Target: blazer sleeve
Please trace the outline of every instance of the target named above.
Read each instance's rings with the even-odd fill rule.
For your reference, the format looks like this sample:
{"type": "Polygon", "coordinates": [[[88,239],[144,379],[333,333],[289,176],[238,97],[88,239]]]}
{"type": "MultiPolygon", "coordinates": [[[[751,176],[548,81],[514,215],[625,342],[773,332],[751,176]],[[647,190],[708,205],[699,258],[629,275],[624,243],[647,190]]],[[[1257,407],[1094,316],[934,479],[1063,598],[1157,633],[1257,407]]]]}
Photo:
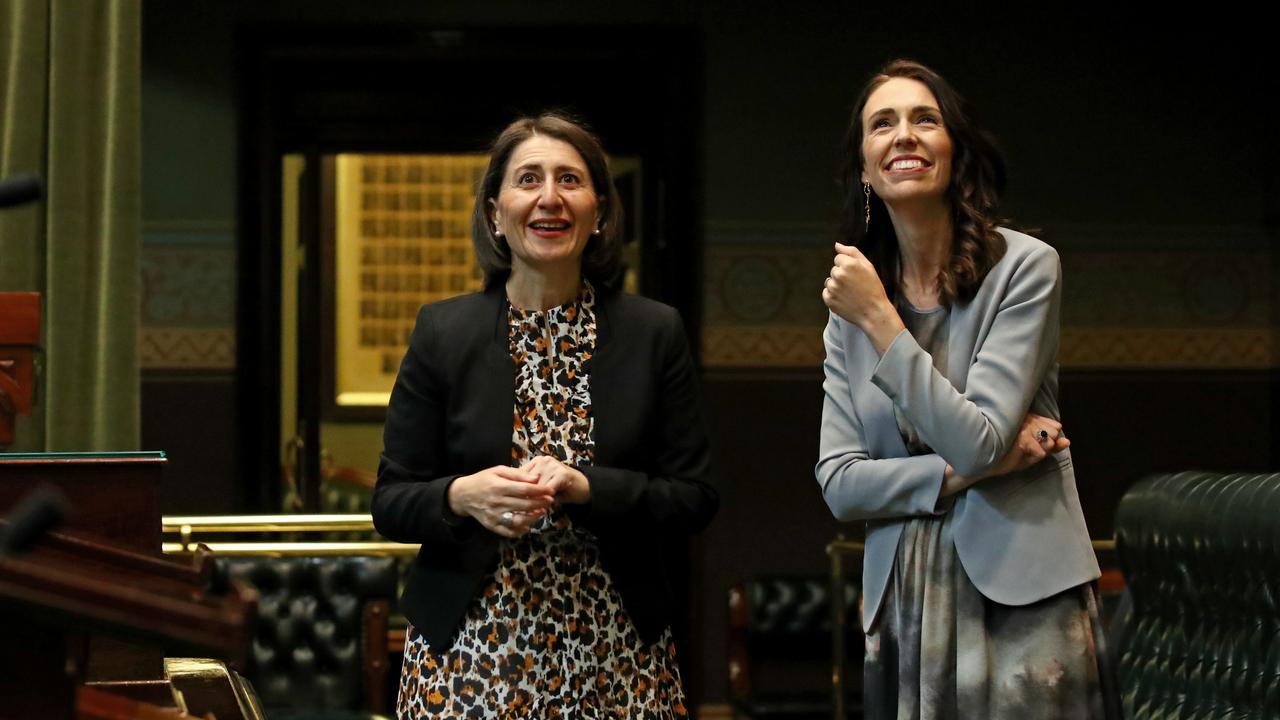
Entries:
{"type": "Polygon", "coordinates": [[[466,541],[479,527],[471,518],[457,518],[447,506],[446,488],[460,474],[445,472],[446,454],[444,435],[448,402],[448,384],[434,360],[438,347],[431,306],[425,306],[420,311],[390,397],[384,431],[384,445],[371,504],[372,520],[379,533],[393,541],[451,546],[466,541]]]}
{"type": "Polygon", "coordinates": [[[942,487],[946,462],[936,454],[887,458],[871,458],[860,417],[854,409],[842,337],[845,321],[831,314],[824,335],[826,357],[824,364],[824,401],[821,424],[819,458],[815,472],[826,502],[837,520],[848,521],[930,514],[935,511],[942,487]]]}
{"type": "Polygon", "coordinates": [[[701,408],[695,367],[681,320],[674,309],[664,308],[667,313],[659,338],[660,348],[655,376],[656,414],[645,424],[652,427],[653,446],[644,450],[652,459],[648,471],[595,465],[579,468],[590,482],[591,498],[587,506],[576,511],[575,518],[599,537],[657,529],[688,533],[699,531],[708,524],[718,508],[718,496],[711,482],[710,450],[701,408]]]}
{"type": "Polygon", "coordinates": [[[1040,245],[1011,270],[986,335],[976,350],[963,393],[934,368],[930,357],[905,330],[895,338],[874,369],[872,380],[902,411],[916,427],[922,439],[963,476],[979,477],[999,463],[1009,449],[1034,397],[1056,359],[1058,347],[1061,277],[1058,255],[1050,246],[1040,245]]]}

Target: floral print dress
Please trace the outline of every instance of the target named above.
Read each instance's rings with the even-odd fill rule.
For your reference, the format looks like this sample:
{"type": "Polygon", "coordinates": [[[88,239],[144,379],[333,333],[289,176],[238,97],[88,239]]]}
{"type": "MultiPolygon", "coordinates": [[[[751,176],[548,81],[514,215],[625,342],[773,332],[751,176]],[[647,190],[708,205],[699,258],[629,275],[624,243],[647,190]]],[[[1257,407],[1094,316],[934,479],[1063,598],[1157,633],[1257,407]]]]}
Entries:
{"type": "MultiPolygon", "coordinates": [[[[1105,656],[1096,602],[1090,585],[1073,588],[1027,606],[1005,606],[985,598],[971,582],[958,557],[952,535],[950,512],[937,516],[912,517],[905,523],[885,598],[872,627],[867,629],[864,663],[864,717],[868,720],[990,720],[1119,719],[1109,678],[1100,665],[1105,656]]],[[[947,366],[948,310],[944,308],[922,311],[908,305],[899,309],[905,325],[940,370],[947,366]]],[[[900,431],[911,454],[931,453],[908,419],[894,408],[900,431]]]]}
{"type": "MultiPolygon", "coordinates": [[[[501,540],[499,566],[469,608],[452,646],[433,650],[413,627],[408,629],[397,710],[399,720],[445,717],[493,718],[687,718],[670,629],[651,645],[641,640],[609,575],[603,570],[594,536],[575,526],[558,506],[521,538],[501,540]]],[[[516,369],[511,465],[517,467],[535,457],[548,454],[571,466],[590,465],[594,448],[589,377],[596,340],[593,290],[586,282],[577,300],[543,312],[508,308],[510,350],[516,369]]]]}

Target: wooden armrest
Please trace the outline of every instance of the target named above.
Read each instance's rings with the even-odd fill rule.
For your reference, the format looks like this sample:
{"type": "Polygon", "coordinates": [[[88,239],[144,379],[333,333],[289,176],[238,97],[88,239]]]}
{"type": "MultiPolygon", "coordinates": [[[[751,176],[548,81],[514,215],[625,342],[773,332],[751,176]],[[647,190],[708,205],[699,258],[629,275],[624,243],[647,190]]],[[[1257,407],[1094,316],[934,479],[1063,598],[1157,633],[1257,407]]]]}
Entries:
{"type": "Polygon", "coordinates": [[[388,620],[390,613],[390,602],[386,600],[371,600],[365,604],[363,619],[364,628],[365,688],[366,708],[374,714],[386,714],[386,685],[389,653],[388,640],[388,620]]]}
{"type": "Polygon", "coordinates": [[[739,699],[749,696],[751,691],[750,665],[747,644],[748,610],[745,585],[739,581],[729,589],[728,671],[731,697],[739,699]]]}

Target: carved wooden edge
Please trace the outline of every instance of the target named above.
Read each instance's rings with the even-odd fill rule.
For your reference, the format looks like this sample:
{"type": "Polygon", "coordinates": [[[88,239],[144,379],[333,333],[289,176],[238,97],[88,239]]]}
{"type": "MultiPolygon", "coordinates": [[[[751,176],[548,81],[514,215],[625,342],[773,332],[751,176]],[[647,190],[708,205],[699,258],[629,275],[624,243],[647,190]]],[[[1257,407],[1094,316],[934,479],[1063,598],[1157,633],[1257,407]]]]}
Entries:
{"type": "Polygon", "coordinates": [[[224,597],[207,593],[208,566],[213,560],[206,554],[199,555],[190,568],[163,559],[51,533],[23,556],[0,560],[0,601],[26,606],[32,613],[57,617],[77,627],[94,630],[107,626],[133,636],[149,637],[169,645],[176,644],[215,652],[240,664],[249,641],[250,629],[256,617],[258,593],[247,585],[236,581],[224,597]]]}
{"type": "Polygon", "coordinates": [[[178,709],[164,708],[115,694],[105,689],[88,685],[77,687],[75,700],[77,720],[216,720],[213,715],[195,716],[178,709]]]}
{"type": "MultiPolygon", "coordinates": [[[[163,556],[152,556],[76,536],[59,533],[48,533],[39,540],[39,545],[43,552],[52,554],[65,559],[74,559],[89,566],[132,574],[145,574],[188,584],[205,589],[211,576],[215,555],[203,546],[198,546],[185,563],[169,559],[163,556]]],[[[0,518],[0,528],[7,526],[9,521],[0,518]]]]}
{"type": "Polygon", "coordinates": [[[135,456],[123,457],[59,457],[55,456],[10,458],[0,456],[0,466],[29,466],[72,465],[110,465],[167,464],[167,457],[139,457],[135,456]]]}
{"type": "Polygon", "coordinates": [[[388,621],[391,610],[390,601],[385,599],[369,600],[365,605],[363,613],[364,644],[365,706],[370,712],[381,715],[386,713],[386,685],[389,663],[388,621]]]}
{"type": "Polygon", "coordinates": [[[35,613],[62,617],[62,622],[86,629],[113,628],[128,635],[158,640],[164,645],[178,645],[216,652],[221,656],[239,660],[248,641],[248,634],[243,625],[250,623],[257,597],[249,588],[242,587],[252,598],[247,600],[233,593],[224,600],[206,600],[195,597],[158,596],[145,587],[122,583],[117,579],[95,579],[58,569],[40,567],[27,561],[0,561],[0,599],[33,608],[35,613]]]}

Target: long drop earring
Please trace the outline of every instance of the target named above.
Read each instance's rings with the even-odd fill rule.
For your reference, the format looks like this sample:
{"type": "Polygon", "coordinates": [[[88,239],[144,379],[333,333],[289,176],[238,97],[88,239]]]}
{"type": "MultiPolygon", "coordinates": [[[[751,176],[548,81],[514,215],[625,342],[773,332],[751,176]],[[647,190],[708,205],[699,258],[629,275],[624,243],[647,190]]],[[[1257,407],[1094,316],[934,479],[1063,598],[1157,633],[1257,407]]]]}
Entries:
{"type": "Polygon", "coordinates": [[[864,230],[869,229],[869,224],[871,212],[870,201],[871,188],[869,183],[863,182],[863,191],[865,200],[864,209],[864,230]]]}

